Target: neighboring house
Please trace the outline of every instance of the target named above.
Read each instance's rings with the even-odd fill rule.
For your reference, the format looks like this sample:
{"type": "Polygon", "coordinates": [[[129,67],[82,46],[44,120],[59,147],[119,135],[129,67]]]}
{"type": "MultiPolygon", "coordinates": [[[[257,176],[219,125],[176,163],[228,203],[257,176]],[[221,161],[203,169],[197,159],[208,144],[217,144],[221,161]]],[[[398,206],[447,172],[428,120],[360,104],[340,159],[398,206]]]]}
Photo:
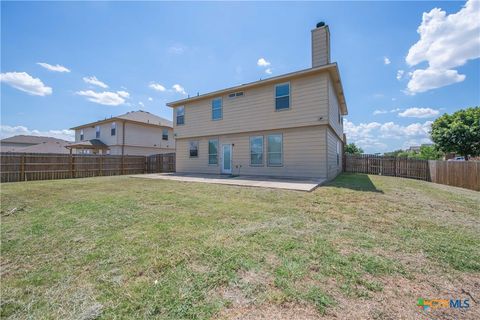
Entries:
{"type": "Polygon", "coordinates": [[[38,136],[24,135],[19,135],[11,137],[0,140],[1,152],[32,153],[70,153],[65,147],[71,142],[60,139],[49,137],[38,136]]]}
{"type": "Polygon", "coordinates": [[[320,22],[312,32],[312,64],[311,68],[176,101],[166,104],[174,109],[174,129],[176,141],[176,172],[237,174],[294,177],[308,177],[332,179],[342,170],[343,131],[343,115],[348,114],[337,63],[330,63],[329,28],[320,22]]]}
{"type": "Polygon", "coordinates": [[[421,144],[421,146],[410,146],[407,150],[407,151],[420,152],[421,147],[427,147],[434,146],[434,144],[430,144],[426,143],[428,144],[421,144]]]}
{"type": "Polygon", "coordinates": [[[148,112],[142,110],[129,112],[125,114],[71,128],[75,133],[75,142],[70,147],[80,153],[105,153],[113,155],[147,155],[175,152],[175,142],[173,134],[172,122],[148,112]]]}

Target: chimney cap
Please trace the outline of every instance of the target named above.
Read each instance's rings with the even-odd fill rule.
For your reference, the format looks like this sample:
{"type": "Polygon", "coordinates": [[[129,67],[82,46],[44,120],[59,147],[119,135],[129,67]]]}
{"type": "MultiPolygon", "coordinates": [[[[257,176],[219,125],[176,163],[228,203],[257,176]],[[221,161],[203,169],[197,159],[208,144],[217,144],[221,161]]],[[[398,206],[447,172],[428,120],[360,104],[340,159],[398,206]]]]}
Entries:
{"type": "Polygon", "coordinates": [[[322,22],[318,22],[316,25],[316,28],[318,28],[322,27],[326,25],[324,21],[320,21],[322,22]]]}

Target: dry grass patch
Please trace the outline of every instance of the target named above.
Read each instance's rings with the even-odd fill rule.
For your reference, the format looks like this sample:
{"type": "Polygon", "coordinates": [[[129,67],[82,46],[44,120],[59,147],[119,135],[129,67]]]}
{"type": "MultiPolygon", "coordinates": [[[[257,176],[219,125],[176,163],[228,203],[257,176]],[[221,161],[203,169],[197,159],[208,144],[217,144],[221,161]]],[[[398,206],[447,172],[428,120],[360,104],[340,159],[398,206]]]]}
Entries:
{"type": "Polygon", "coordinates": [[[311,193],[160,180],[146,180],[116,177],[3,184],[1,192],[1,317],[14,319],[27,318],[100,319],[120,318],[193,319],[294,319],[343,318],[388,319],[393,317],[406,319],[431,316],[473,319],[480,318],[478,305],[474,303],[467,311],[450,310],[428,315],[422,313],[416,305],[417,298],[473,298],[480,302],[480,197],[478,192],[398,178],[346,174],[311,193]]]}

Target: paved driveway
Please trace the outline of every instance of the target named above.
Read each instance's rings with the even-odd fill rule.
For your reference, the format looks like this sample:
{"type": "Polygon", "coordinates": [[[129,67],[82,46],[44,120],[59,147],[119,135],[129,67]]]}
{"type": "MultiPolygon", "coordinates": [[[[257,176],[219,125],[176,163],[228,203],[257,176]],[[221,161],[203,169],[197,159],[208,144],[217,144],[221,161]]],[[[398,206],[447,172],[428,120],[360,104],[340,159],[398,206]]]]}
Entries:
{"type": "Polygon", "coordinates": [[[139,178],[173,180],[187,182],[196,182],[220,184],[253,187],[261,187],[268,188],[285,189],[301,191],[311,191],[326,181],[325,179],[310,179],[288,178],[275,177],[253,176],[234,176],[226,175],[204,174],[164,173],[156,173],[152,174],[131,175],[131,177],[139,178]]]}

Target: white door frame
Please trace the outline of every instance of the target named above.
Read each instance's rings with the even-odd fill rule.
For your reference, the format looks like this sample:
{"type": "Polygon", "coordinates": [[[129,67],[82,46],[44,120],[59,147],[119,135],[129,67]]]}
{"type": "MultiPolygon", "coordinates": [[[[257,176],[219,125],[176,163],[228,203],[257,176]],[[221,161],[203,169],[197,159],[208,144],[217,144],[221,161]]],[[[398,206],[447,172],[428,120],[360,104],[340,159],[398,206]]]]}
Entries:
{"type": "Polygon", "coordinates": [[[232,144],[222,144],[221,147],[221,173],[223,173],[232,174],[233,158],[233,151],[232,144]],[[225,147],[227,147],[227,149],[230,149],[230,169],[225,169],[224,164],[224,150],[226,150],[225,147]]]}

